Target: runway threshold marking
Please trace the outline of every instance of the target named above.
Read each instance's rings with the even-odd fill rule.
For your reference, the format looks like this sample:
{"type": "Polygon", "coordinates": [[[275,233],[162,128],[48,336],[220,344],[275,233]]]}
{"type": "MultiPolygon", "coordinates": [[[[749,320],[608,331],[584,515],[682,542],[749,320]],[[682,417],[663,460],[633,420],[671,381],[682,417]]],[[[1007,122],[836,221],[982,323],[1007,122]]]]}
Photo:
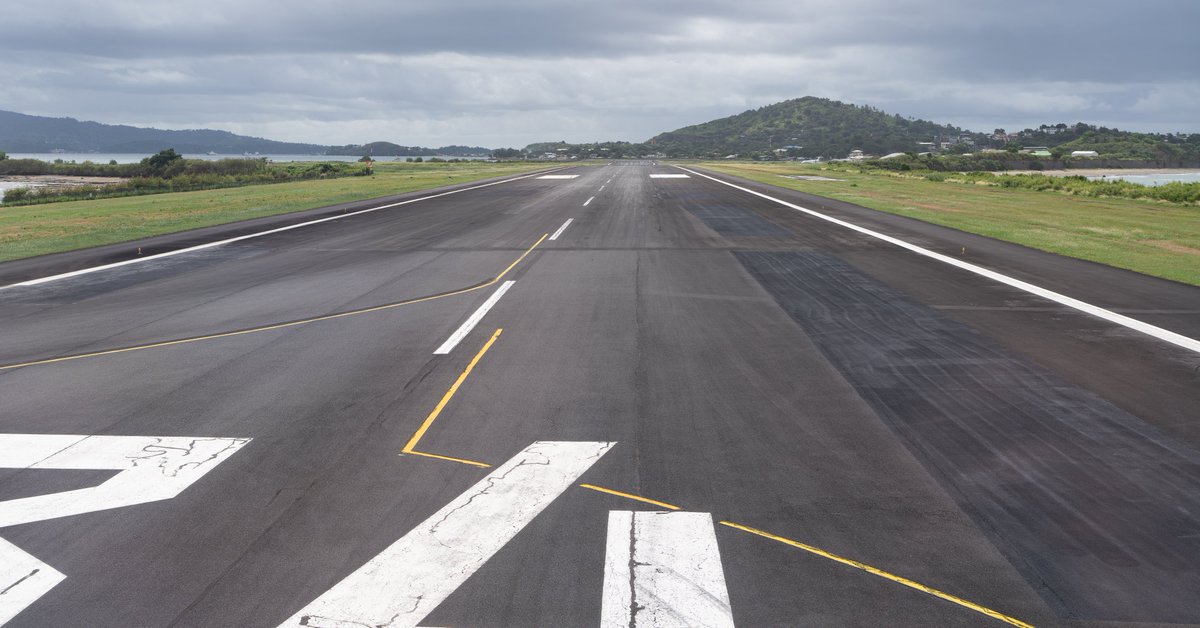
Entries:
{"type": "Polygon", "coordinates": [[[497,283],[547,238],[549,234],[543,234],[538,240],[500,273],[488,281],[469,287],[407,300],[314,317],[232,331],[185,338],[57,357],[4,365],[0,365],[0,371],[32,366],[124,353],[238,336],[281,329],[329,320],[371,313],[463,294],[486,288],[497,283]]]}
{"type": "Polygon", "coordinates": [[[1171,331],[1091,304],[959,259],[944,255],[911,243],[771,196],[715,177],[680,166],[676,168],[773,202],[823,220],[900,247],[921,255],[950,265],[1077,310],[1200,354],[1200,341],[1171,331]]]}
{"type": "MultiPolygon", "coordinates": [[[[479,189],[534,177],[535,173],[431,195],[351,212],[268,230],[207,243],[176,250],[59,274],[0,287],[0,291],[8,288],[33,286],[58,280],[102,271],[196,251],[318,224],[432,199],[450,195],[479,189]]],[[[572,178],[579,175],[569,175],[572,178]]]]}
{"type": "Polygon", "coordinates": [[[926,593],[1012,625],[1028,628],[1034,628],[1030,624],[970,601],[855,560],[849,559],[807,544],[737,523],[723,520],[718,523],[722,525],[781,543],[854,568],[926,593]]]}
{"type": "Polygon", "coordinates": [[[536,441],[491,473],[284,622],[280,627],[309,626],[416,626],[612,448],[613,442],[570,442],[536,441]]]}
{"type": "Polygon", "coordinates": [[[548,239],[552,241],[556,240],[567,228],[573,221],[573,217],[565,221],[562,226],[551,235],[548,239]]]}
{"type": "Polygon", "coordinates": [[[461,463],[484,468],[490,467],[490,464],[467,459],[416,451],[416,447],[429,428],[436,420],[440,414],[478,363],[491,347],[504,330],[497,329],[470,362],[432,410],[400,452],[402,454],[411,454],[461,463]]]}
{"type": "Polygon", "coordinates": [[[609,511],[600,625],[605,628],[623,628],[636,625],[730,628],[734,626],[730,602],[711,514],[702,512],[609,511]]]}
{"type": "Polygon", "coordinates": [[[449,354],[461,341],[482,319],[486,314],[515,283],[515,281],[510,280],[505,282],[465,321],[460,326],[449,338],[432,353],[436,355],[442,355],[449,354]]]}

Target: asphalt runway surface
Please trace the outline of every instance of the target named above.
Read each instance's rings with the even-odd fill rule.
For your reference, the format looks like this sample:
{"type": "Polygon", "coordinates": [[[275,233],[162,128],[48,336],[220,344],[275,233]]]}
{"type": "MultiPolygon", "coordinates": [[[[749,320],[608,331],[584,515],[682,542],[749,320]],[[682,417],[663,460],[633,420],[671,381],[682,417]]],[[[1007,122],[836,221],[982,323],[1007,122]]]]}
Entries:
{"type": "Polygon", "coordinates": [[[1185,339],[1200,339],[1200,289],[709,172],[644,162],[617,162],[401,196],[0,265],[0,392],[0,623],[11,626],[300,626],[1003,625],[1074,626],[1200,625],[1200,352],[779,203],[776,199],[1130,318],[1185,339]],[[289,226],[296,228],[29,285],[17,283],[171,251],[289,226]]]}

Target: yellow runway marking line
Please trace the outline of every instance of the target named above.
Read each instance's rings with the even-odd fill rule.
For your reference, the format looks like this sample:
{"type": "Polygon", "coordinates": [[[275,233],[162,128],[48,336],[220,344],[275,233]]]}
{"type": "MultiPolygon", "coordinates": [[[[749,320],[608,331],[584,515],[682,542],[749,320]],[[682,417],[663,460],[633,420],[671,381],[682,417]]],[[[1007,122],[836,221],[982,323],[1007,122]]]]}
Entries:
{"type": "Polygon", "coordinates": [[[794,547],[836,562],[853,567],[954,603],[969,609],[1015,626],[1026,628],[1033,628],[1032,625],[991,609],[911,580],[882,570],[863,563],[834,554],[813,546],[747,526],[727,521],[719,521],[720,524],[794,547]]]}
{"type": "Polygon", "coordinates": [[[548,237],[548,233],[544,235],[495,277],[481,284],[449,292],[381,305],[309,318],[245,329],[120,348],[50,358],[0,366],[0,371],[26,367],[123,353],[231,337],[298,326],[318,322],[370,313],[434,300],[476,291],[496,284],[548,237]]]}
{"type": "Polygon", "coordinates": [[[489,468],[492,466],[486,463],[460,458],[411,450],[402,452],[402,453],[448,461],[484,468],[489,468]]]}
{"type": "Polygon", "coordinates": [[[668,503],[632,494],[581,482],[580,487],[624,498],[638,501],[658,506],[672,510],[681,510],[681,507],[668,503]]]}
{"type": "MultiPolygon", "coordinates": [[[[447,457],[428,454],[423,454],[414,451],[417,445],[448,403],[453,397],[483,356],[491,348],[504,329],[497,329],[470,362],[421,425],[401,451],[402,454],[414,453],[420,455],[428,455],[432,457],[443,458],[447,457]]],[[[455,461],[463,462],[462,458],[455,461]]]]}

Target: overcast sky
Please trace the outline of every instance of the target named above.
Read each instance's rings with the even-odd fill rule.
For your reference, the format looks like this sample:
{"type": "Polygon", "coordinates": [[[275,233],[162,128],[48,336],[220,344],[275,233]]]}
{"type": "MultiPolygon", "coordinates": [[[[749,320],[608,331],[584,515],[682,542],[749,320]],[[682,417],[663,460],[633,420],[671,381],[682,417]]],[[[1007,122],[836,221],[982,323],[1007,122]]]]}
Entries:
{"type": "Polygon", "coordinates": [[[0,13],[0,110],[163,128],[215,128],[280,140],[332,144],[385,140],[408,145],[522,146],[535,141],[643,140],[667,130],[806,95],[832,98],[982,131],[1081,121],[1132,130],[1200,132],[1200,0],[686,0],[503,0],[286,0],[37,0],[7,3],[0,13]]]}

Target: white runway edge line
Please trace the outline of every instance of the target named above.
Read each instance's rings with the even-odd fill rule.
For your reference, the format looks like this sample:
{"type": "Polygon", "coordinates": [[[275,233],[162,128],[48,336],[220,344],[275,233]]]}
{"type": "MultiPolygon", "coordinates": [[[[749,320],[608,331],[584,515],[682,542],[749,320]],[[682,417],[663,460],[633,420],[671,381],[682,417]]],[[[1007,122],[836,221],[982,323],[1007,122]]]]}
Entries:
{"type": "Polygon", "coordinates": [[[592,196],[587,199],[583,204],[584,207],[588,206],[594,199],[596,197],[592,196]]]}
{"type": "Polygon", "coordinates": [[[539,176],[538,179],[549,180],[567,180],[576,178],[580,175],[551,175],[547,175],[539,176]]]}
{"type": "Polygon", "coordinates": [[[513,285],[515,281],[508,279],[440,346],[432,353],[436,355],[442,355],[449,354],[454,348],[482,319],[487,313],[513,285]]]}
{"type": "Polygon", "coordinates": [[[5,624],[63,580],[66,576],[7,541],[0,539],[0,626],[5,624]]]}
{"type": "Polygon", "coordinates": [[[1066,306],[1194,352],[1200,353],[1200,341],[1111,311],[962,260],[956,259],[907,242],[815,211],[681,166],[674,166],[690,173],[768,200],[815,217],[878,239],[922,255],[1066,306]]]}
{"type": "Polygon", "coordinates": [[[690,176],[682,174],[663,174],[650,174],[649,178],[670,179],[686,179],[690,176]]]}
{"type": "MultiPolygon", "coordinates": [[[[250,239],[359,215],[464,192],[539,176],[535,173],[449,191],[337,215],[255,233],[249,234],[166,252],[69,272],[4,286],[0,286],[0,290],[16,287],[32,286],[63,279],[92,273],[215,247],[250,239]]],[[[579,175],[570,175],[572,178],[579,175]]]]}
{"type": "Polygon", "coordinates": [[[608,521],[601,617],[601,628],[624,628],[634,625],[662,627],[695,627],[732,628],[734,623],[711,514],[696,512],[610,511],[608,521]]]}
{"type": "Polygon", "coordinates": [[[557,239],[567,228],[573,221],[573,217],[565,221],[564,224],[549,237],[548,240],[553,241],[557,239]]]}
{"type": "Polygon", "coordinates": [[[535,442],[488,475],[283,623],[281,627],[416,626],[616,444],[611,442],[540,442],[535,442]]]}

